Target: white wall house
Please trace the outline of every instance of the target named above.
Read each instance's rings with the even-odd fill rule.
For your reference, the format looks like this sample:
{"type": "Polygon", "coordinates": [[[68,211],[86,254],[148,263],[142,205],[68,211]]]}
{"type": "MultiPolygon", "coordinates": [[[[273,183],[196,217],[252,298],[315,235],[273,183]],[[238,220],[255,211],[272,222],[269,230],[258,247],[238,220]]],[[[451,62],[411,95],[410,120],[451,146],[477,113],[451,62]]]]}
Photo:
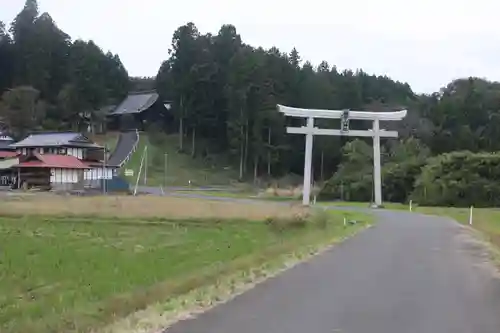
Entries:
{"type": "Polygon", "coordinates": [[[28,154],[30,152],[36,152],[42,154],[51,154],[66,155],[73,156],[81,160],[85,157],[84,153],[84,149],[80,148],[63,147],[59,148],[55,147],[48,147],[26,148],[22,147],[24,148],[19,148],[18,147],[17,152],[24,155],[28,154]]]}
{"type": "Polygon", "coordinates": [[[103,179],[112,180],[115,173],[115,166],[104,164],[106,153],[105,148],[96,144],[80,133],[67,132],[59,133],[44,133],[32,134],[23,140],[11,145],[21,156],[19,164],[13,167],[18,170],[20,181],[19,185],[24,187],[24,184],[47,187],[49,183],[56,189],[97,188],[101,185],[103,179]],[[38,173],[38,177],[31,176],[38,173]]]}
{"type": "Polygon", "coordinates": [[[112,168],[93,167],[93,168],[84,171],[84,180],[98,180],[105,179],[109,180],[113,178],[114,169],[112,168]]]}
{"type": "Polygon", "coordinates": [[[16,155],[16,157],[9,157],[2,159],[0,159],[0,186],[10,186],[15,180],[15,178],[12,173],[12,167],[18,164],[19,163],[19,159],[16,155]]]}
{"type": "Polygon", "coordinates": [[[76,184],[80,182],[83,178],[84,170],[80,169],[68,169],[54,168],[50,168],[50,184],[76,184]]]}

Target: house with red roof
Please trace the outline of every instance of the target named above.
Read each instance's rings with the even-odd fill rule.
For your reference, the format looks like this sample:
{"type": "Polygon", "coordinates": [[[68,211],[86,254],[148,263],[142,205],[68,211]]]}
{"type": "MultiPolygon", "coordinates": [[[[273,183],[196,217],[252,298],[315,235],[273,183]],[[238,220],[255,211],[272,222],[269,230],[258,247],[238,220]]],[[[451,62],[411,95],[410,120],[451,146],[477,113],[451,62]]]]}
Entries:
{"type": "Polygon", "coordinates": [[[34,187],[50,189],[54,189],[69,190],[73,189],[84,188],[84,175],[86,170],[90,169],[90,166],[84,163],[76,157],[69,155],[47,154],[41,154],[38,152],[31,152],[19,157],[19,163],[13,167],[17,172],[21,187],[34,187]]]}
{"type": "Polygon", "coordinates": [[[83,189],[103,180],[111,180],[117,167],[106,163],[107,152],[105,148],[93,142],[81,133],[69,132],[32,133],[25,139],[10,145],[18,159],[18,163],[12,166],[13,175],[17,180],[15,188],[29,188],[34,187],[47,189],[66,190],[83,189]]]}
{"type": "Polygon", "coordinates": [[[14,179],[12,175],[12,166],[19,163],[17,158],[18,154],[10,145],[14,142],[13,138],[8,135],[5,131],[0,131],[0,186],[11,186],[14,179]]]}

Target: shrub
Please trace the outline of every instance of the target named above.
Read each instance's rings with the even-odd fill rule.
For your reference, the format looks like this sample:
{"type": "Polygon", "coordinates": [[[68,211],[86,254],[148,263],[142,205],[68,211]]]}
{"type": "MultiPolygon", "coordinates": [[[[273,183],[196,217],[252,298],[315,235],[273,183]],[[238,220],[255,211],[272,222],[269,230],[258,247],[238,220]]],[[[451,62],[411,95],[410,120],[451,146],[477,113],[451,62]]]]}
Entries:
{"type": "Polygon", "coordinates": [[[425,160],[414,158],[410,159],[400,163],[390,163],[384,166],[382,170],[382,184],[384,201],[393,202],[398,202],[403,203],[408,201],[411,194],[413,192],[416,179],[420,176],[422,169],[426,164],[425,160]]]}
{"type": "Polygon", "coordinates": [[[293,217],[289,218],[273,217],[269,217],[265,220],[265,224],[266,224],[273,230],[279,232],[283,232],[288,230],[292,230],[304,228],[308,225],[308,217],[306,214],[302,214],[296,213],[293,217]]]}
{"type": "Polygon", "coordinates": [[[463,207],[473,205],[478,207],[495,206],[500,205],[500,155],[496,153],[479,153],[475,154],[468,151],[462,151],[443,154],[430,159],[415,183],[415,189],[412,194],[412,198],[422,205],[443,206],[458,206],[463,207]]]}
{"type": "MultiPolygon", "coordinates": [[[[372,147],[360,140],[355,140],[344,146],[342,162],[337,171],[321,190],[320,199],[339,199],[349,201],[373,201],[373,168],[372,147]]],[[[382,191],[384,201],[397,202],[406,202],[412,192],[416,178],[420,175],[421,169],[426,163],[427,158],[430,154],[429,149],[418,140],[413,138],[395,142],[388,151],[382,148],[382,191]]]]}

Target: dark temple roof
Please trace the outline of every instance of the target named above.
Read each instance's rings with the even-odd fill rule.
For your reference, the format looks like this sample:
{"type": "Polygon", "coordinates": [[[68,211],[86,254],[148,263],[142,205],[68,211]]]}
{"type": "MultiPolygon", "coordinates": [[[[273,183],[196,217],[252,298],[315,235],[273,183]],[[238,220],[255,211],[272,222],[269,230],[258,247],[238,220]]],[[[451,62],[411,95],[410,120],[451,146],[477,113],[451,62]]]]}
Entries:
{"type": "Polygon", "coordinates": [[[115,109],[109,115],[115,115],[130,114],[141,113],[149,108],[158,100],[159,96],[156,92],[143,92],[139,93],[134,93],[127,96],[125,100],[115,109]]]}

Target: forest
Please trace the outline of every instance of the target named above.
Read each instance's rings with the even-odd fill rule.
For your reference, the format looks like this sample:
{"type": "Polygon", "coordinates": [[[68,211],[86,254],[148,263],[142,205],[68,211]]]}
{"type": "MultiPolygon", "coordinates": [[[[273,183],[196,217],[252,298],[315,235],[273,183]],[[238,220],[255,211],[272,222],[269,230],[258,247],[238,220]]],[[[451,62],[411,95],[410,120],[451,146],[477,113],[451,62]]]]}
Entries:
{"type": "MultiPolygon", "coordinates": [[[[187,23],[173,32],[169,57],[161,65],[155,78],[130,78],[118,55],[104,51],[92,41],[72,40],[52,19],[48,13],[39,13],[36,0],[27,0],[24,8],[9,25],[0,22],[0,118],[17,137],[34,130],[61,130],[78,128],[84,113],[95,119],[105,118],[102,108],[118,103],[131,90],[156,89],[162,99],[171,101],[174,123],[154,124],[147,129],[152,133],[165,132],[178,135],[179,151],[196,157],[223,153],[231,158],[241,180],[274,179],[294,174],[299,176],[303,173],[304,139],[301,135],[287,135],[285,127],[290,124],[300,125],[300,120],[286,119],[277,112],[276,104],[308,108],[370,110],[379,112],[407,109],[409,114],[402,122],[382,124],[382,128],[399,130],[399,139],[383,140],[383,189],[385,200],[403,202],[412,198],[422,204],[493,205],[500,199],[500,159],[496,153],[500,148],[500,83],[472,77],[456,80],[432,94],[416,94],[407,83],[395,81],[386,76],[367,73],[361,69],[341,70],[325,61],[315,65],[302,58],[298,50],[265,49],[246,44],[233,25],[223,25],[217,34],[201,33],[194,23],[187,23]]],[[[314,144],[313,173],[315,180],[323,185],[321,196],[364,201],[372,198],[372,150],[370,140],[355,140],[344,137],[317,137],[314,144]]],[[[339,121],[318,120],[318,127],[338,128],[339,121]]],[[[351,128],[366,128],[371,124],[351,122],[351,128]]]]}

